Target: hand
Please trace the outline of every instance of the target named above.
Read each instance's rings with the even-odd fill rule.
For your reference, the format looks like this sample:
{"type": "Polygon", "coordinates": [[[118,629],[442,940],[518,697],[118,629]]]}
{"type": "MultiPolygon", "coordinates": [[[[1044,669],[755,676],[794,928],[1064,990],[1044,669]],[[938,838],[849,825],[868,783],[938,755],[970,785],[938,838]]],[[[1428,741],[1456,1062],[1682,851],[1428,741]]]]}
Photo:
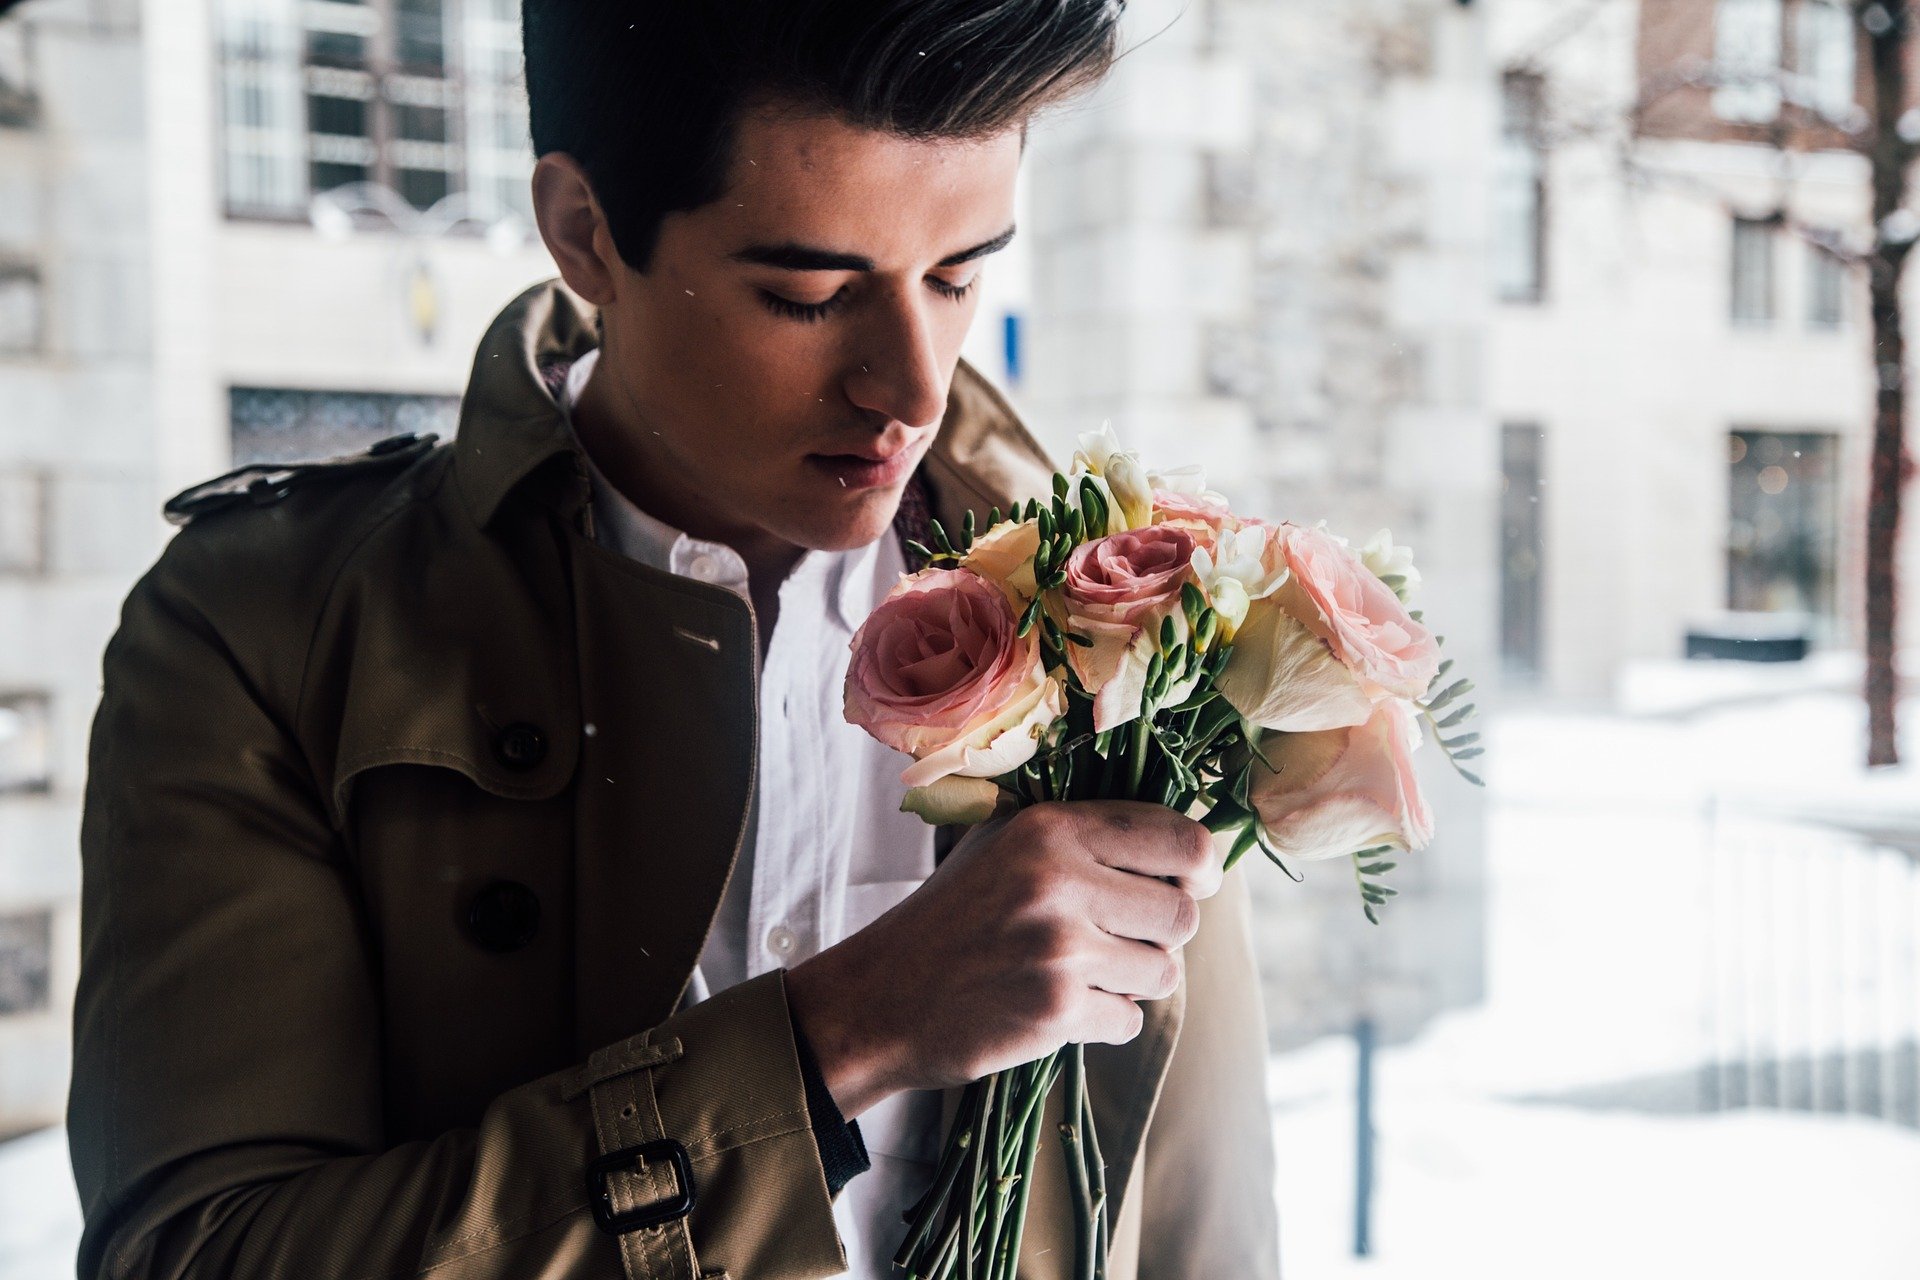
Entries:
{"type": "Polygon", "coordinates": [[[826,1083],[849,1120],[896,1091],[952,1087],[1039,1058],[1069,1042],[1124,1043],[1137,1035],[1145,1018],[1136,1001],[1170,996],[1184,975],[1181,949],[1199,928],[1198,901],[1219,891],[1222,862],[1205,827],[1163,806],[1129,800],[1042,803],[973,827],[921,887],[866,928],[794,968],[785,979],[791,1010],[818,1056],[826,1083]]]}

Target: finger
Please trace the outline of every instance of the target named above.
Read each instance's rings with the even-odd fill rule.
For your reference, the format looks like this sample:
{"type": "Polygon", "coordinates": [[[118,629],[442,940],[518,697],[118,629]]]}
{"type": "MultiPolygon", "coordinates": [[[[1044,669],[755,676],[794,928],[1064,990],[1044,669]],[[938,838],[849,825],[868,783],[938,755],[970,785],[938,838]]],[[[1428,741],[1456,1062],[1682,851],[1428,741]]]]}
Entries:
{"type": "Polygon", "coordinates": [[[1087,918],[1097,927],[1110,934],[1170,948],[1186,944],[1199,929],[1200,913],[1195,898],[1179,887],[1160,879],[1098,866],[1088,899],[1087,918]]]}
{"type": "Polygon", "coordinates": [[[1166,998],[1176,990],[1183,970],[1178,951],[1132,940],[1108,937],[1096,945],[1091,984],[1096,990],[1137,999],[1155,1000],[1166,998]]]}
{"type": "Polygon", "coordinates": [[[1144,1013],[1133,999],[1100,991],[1091,992],[1086,1015],[1081,1021],[1081,1031],[1072,1038],[1076,1043],[1093,1043],[1124,1044],[1136,1038],[1144,1024],[1144,1013]]]}
{"type": "Polygon", "coordinates": [[[1218,855],[1210,832],[1201,824],[1161,805],[1132,801],[1084,801],[1072,805],[1085,824],[1081,836],[1092,857],[1108,866],[1147,876],[1170,879],[1194,898],[1211,897],[1220,887],[1222,860],[1218,855]]]}

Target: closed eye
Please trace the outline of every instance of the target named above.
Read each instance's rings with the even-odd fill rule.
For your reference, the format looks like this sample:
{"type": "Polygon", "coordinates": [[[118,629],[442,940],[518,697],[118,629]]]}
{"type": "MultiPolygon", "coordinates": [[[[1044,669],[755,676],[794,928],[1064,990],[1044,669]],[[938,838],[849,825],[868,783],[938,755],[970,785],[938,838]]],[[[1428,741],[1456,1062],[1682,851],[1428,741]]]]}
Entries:
{"type": "MultiPolygon", "coordinates": [[[[847,287],[843,286],[830,297],[818,303],[803,303],[765,289],[757,290],[764,305],[776,315],[804,323],[815,323],[823,320],[845,303],[848,293],[847,287]]],[[[977,273],[964,284],[956,285],[939,277],[927,277],[926,282],[935,293],[947,299],[958,301],[971,293],[979,278],[977,273]]]]}

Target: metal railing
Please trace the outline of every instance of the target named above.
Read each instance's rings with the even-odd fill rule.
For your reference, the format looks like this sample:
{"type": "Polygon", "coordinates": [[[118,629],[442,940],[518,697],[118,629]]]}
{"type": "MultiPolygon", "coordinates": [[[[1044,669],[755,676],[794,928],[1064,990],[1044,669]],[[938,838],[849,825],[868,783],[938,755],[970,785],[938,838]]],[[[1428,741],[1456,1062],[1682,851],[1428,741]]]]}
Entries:
{"type": "Polygon", "coordinates": [[[1748,804],[1716,803],[1710,812],[1705,934],[1705,1030],[1711,1055],[1702,1072],[1701,1100],[1708,1111],[1752,1107],[1867,1116],[1920,1129],[1920,823],[1876,821],[1870,815],[1765,813],[1748,804]]]}

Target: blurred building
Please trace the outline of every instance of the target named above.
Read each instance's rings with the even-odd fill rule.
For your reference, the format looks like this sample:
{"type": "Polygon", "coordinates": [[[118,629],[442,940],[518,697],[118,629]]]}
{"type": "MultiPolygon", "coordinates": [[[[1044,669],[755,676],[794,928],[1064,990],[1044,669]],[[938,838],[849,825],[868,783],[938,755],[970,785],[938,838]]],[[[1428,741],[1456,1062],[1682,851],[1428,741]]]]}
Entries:
{"type": "Polygon", "coordinates": [[[531,230],[525,192],[529,157],[514,0],[176,0],[145,15],[136,0],[23,0],[0,16],[0,1134],[58,1120],[64,1102],[71,995],[77,960],[78,826],[89,720],[98,697],[100,654],[126,590],[157,554],[168,531],[158,514],[165,495],[243,461],[332,455],[408,429],[450,433],[478,335],[502,303],[552,268],[531,230]]]}
{"type": "MultiPolygon", "coordinates": [[[[1496,135],[1482,11],[1453,0],[1136,0],[1128,5],[1128,51],[1109,84],[1037,133],[1032,161],[1030,350],[1017,396],[1062,456],[1102,421],[1163,466],[1197,462],[1241,510],[1330,525],[1360,541],[1384,525],[1417,550],[1422,602],[1466,674],[1495,675],[1498,435],[1483,383],[1490,296],[1486,191],[1496,135]]],[[[1376,928],[1364,918],[1350,860],[1302,865],[1297,885],[1255,855],[1246,866],[1255,893],[1270,1034],[1277,1046],[1301,1043],[1373,1016],[1389,1038],[1407,1037],[1438,1011],[1478,1000],[1483,984],[1482,816],[1478,797],[1431,748],[1423,771],[1441,836],[1385,878],[1399,890],[1376,928]]]]}
{"type": "MultiPolygon", "coordinates": [[[[1850,5],[1837,0],[1488,0],[1490,39],[1501,90],[1487,401],[1500,426],[1502,657],[1510,680],[1559,697],[1603,698],[1627,663],[1681,657],[1688,633],[1805,634],[1815,648],[1858,651],[1862,644],[1865,505],[1875,380],[1865,274],[1842,257],[1872,244],[1867,160],[1855,151],[1870,97],[1850,5]]],[[[1906,520],[1902,633],[1910,646],[1920,634],[1920,537],[1906,520]]]]}

